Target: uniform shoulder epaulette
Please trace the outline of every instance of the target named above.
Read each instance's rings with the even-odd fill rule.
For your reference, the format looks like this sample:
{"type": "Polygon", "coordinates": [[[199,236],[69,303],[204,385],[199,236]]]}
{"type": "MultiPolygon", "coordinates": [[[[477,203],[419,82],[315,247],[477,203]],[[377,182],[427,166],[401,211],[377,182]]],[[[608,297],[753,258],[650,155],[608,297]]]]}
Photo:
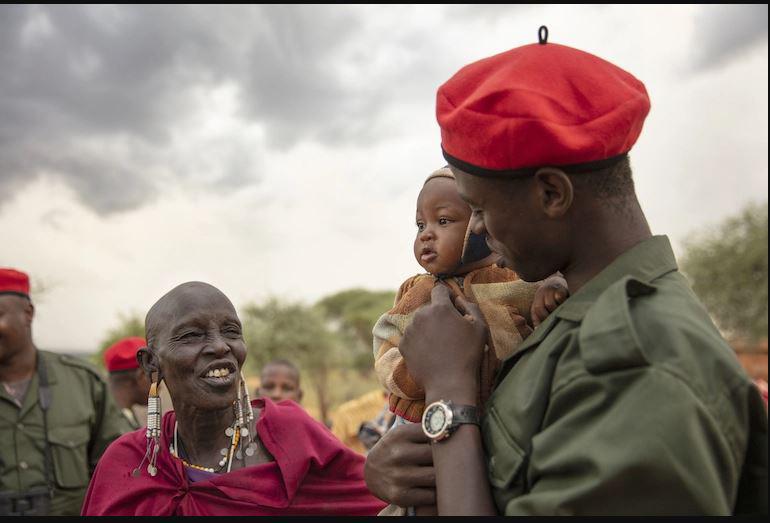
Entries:
{"type": "Polygon", "coordinates": [[[649,364],[634,326],[629,307],[630,301],[657,292],[655,287],[630,276],[626,276],[608,287],[590,308],[583,319],[579,332],[579,340],[581,356],[588,371],[595,374],[635,367],[645,366],[649,364]]]}
{"type": "Polygon", "coordinates": [[[100,381],[104,381],[104,377],[96,367],[92,364],[84,359],[67,355],[60,354],[58,357],[59,361],[63,364],[85,370],[97,377],[100,381]]]}

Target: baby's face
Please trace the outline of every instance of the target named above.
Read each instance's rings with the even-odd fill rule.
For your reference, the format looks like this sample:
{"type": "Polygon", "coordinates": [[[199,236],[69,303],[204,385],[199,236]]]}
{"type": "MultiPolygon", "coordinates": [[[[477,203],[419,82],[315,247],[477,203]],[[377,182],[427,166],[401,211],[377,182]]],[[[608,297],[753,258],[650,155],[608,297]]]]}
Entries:
{"type": "Polygon", "coordinates": [[[414,253],[418,262],[425,270],[434,275],[452,273],[459,268],[466,231],[471,214],[470,207],[460,198],[454,179],[438,177],[432,179],[425,184],[418,197],[416,215],[417,233],[414,244],[414,253]]]}

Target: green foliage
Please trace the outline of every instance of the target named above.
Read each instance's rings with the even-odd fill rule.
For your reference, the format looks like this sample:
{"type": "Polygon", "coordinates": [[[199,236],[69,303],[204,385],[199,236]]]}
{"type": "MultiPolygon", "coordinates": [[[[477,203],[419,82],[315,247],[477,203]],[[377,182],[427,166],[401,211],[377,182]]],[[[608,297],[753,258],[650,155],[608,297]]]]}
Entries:
{"type": "Polygon", "coordinates": [[[138,313],[134,312],[129,314],[119,314],[118,324],[114,328],[110,329],[100,343],[97,353],[91,356],[91,362],[104,369],[104,364],[103,355],[107,348],[122,338],[136,336],[145,337],[144,318],[138,313]]]}
{"type": "Polygon", "coordinates": [[[245,306],[241,315],[244,335],[248,350],[246,368],[256,375],[265,363],[275,358],[289,359],[300,368],[302,381],[310,384],[313,388],[319,404],[319,414],[322,420],[328,420],[328,412],[331,405],[329,393],[330,389],[330,371],[340,365],[339,353],[340,349],[338,337],[328,328],[324,317],[319,309],[298,303],[284,303],[274,297],[259,305],[253,304],[245,306]]]}
{"type": "Polygon", "coordinates": [[[701,299],[721,329],[733,336],[744,337],[754,341],[768,336],[768,204],[753,204],[746,207],[739,215],[729,218],[713,230],[704,231],[686,243],[682,265],[683,271],[690,280],[694,291],[701,299]]]}
{"type": "Polygon", "coordinates": [[[244,336],[248,349],[247,368],[256,373],[269,361],[276,358],[286,358],[309,370],[337,363],[337,339],[327,327],[323,316],[318,309],[298,303],[285,303],[276,298],[271,298],[262,304],[250,304],[243,308],[241,314],[244,336]]]}
{"type": "Polygon", "coordinates": [[[336,293],[320,300],[317,305],[322,311],[333,327],[341,336],[346,349],[349,366],[362,371],[370,370],[373,366],[372,345],[372,328],[379,317],[393,306],[395,295],[394,291],[371,291],[363,289],[351,289],[336,293]]]}
{"type": "Polygon", "coordinates": [[[363,387],[349,372],[354,371],[363,375],[368,383],[364,388],[368,390],[378,385],[371,376],[373,367],[371,330],[378,317],[393,306],[394,292],[377,292],[360,289],[352,289],[326,297],[313,306],[296,303],[287,303],[273,297],[260,304],[251,304],[240,309],[244,335],[248,350],[246,369],[256,375],[265,363],[276,358],[289,359],[300,368],[303,383],[308,383],[318,404],[319,417],[325,421],[332,406],[352,398],[345,391],[352,392],[351,383],[357,383],[357,390],[363,387]],[[347,383],[331,383],[344,375],[347,383]]]}

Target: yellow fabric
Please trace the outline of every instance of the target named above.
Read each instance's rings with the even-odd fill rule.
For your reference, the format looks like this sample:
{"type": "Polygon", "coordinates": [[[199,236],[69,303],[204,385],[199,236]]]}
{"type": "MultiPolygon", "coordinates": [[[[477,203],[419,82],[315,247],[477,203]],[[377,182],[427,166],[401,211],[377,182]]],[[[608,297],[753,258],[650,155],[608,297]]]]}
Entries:
{"type": "Polygon", "coordinates": [[[386,402],[386,396],[382,390],[374,390],[359,397],[342,404],[330,414],[331,422],[331,432],[348,447],[357,452],[365,454],[366,450],[358,438],[359,428],[363,422],[373,419],[379,414],[386,402]]]}

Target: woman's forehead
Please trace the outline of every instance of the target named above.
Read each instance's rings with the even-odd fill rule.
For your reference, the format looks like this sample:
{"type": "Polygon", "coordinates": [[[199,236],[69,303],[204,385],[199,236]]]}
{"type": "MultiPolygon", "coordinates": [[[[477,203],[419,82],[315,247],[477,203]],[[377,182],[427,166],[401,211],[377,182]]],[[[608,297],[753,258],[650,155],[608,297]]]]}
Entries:
{"type": "Polygon", "coordinates": [[[163,297],[151,310],[148,319],[148,327],[168,326],[172,329],[184,324],[193,323],[207,323],[213,320],[221,321],[226,320],[240,322],[236,312],[230,300],[219,290],[207,284],[186,284],[176,288],[163,297]]]}

